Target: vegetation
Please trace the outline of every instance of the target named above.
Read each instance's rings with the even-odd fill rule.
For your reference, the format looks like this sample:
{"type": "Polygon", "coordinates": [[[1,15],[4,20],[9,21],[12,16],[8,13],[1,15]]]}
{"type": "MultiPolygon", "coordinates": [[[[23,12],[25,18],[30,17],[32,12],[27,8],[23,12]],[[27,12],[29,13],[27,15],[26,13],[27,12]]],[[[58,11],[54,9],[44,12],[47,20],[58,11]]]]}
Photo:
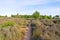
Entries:
{"type": "Polygon", "coordinates": [[[8,21],[2,25],[4,26],[2,27],[7,26],[12,26],[16,24],[12,21],[8,21]]]}
{"type": "Polygon", "coordinates": [[[31,40],[60,40],[60,20],[59,19],[60,19],[60,16],[58,15],[52,17],[52,15],[47,16],[47,15],[40,15],[40,13],[38,11],[35,11],[32,15],[20,15],[17,13],[17,15],[11,15],[11,17],[7,17],[7,16],[0,16],[0,40],[23,40],[26,39],[26,36],[27,38],[29,37],[27,35],[30,35],[31,36],[31,40]],[[32,20],[32,19],[34,19],[32,20]],[[30,28],[32,28],[30,29],[30,28]],[[29,19],[29,20],[28,20],[29,19]],[[30,30],[30,31],[29,31],[30,30]],[[29,31],[29,32],[28,31],[29,31]]]}
{"type": "MultiPolygon", "coordinates": [[[[27,30],[25,25],[23,25],[27,22],[25,22],[26,20],[23,20],[21,24],[22,25],[20,25],[16,23],[21,23],[19,22],[21,21],[17,22],[19,20],[18,18],[18,20],[16,19],[12,18],[14,19],[4,18],[8,20],[1,19],[0,18],[0,22],[2,20],[3,23],[0,23],[0,40],[22,40],[24,37],[26,30],[27,30]],[[16,22],[15,20],[16,20],[17,20],[16,22]],[[4,20],[4,21],[3,22],[3,20],[4,20]],[[24,28],[23,29],[23,27],[24,27],[24,28]],[[24,21],[24,22],[23,22],[23,21],[24,21]]],[[[27,25],[28,24],[26,24],[26,25],[27,25]]]]}
{"type": "Polygon", "coordinates": [[[52,18],[54,19],[60,19],[60,16],[58,15],[57,15],[52,18]]]}
{"type": "Polygon", "coordinates": [[[37,11],[33,13],[32,17],[37,19],[38,18],[39,19],[40,17],[40,13],[37,11]]]}
{"type": "Polygon", "coordinates": [[[52,17],[52,15],[46,16],[48,15],[39,15],[41,14],[37,11],[36,11],[31,15],[22,15],[16,14],[18,15],[11,15],[11,17],[18,18],[16,17],[21,18],[29,18],[40,19],[60,19],[60,16],[58,15],[52,17]]]}

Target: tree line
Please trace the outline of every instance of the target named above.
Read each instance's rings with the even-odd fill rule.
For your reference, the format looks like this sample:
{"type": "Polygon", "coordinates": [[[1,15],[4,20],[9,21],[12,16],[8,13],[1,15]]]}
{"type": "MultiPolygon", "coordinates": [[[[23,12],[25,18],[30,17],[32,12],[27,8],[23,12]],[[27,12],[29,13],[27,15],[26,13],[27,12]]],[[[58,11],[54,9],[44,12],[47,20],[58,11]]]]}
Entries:
{"type": "Polygon", "coordinates": [[[15,15],[11,15],[11,17],[15,17],[22,18],[30,18],[41,19],[60,19],[60,16],[58,15],[52,17],[52,15],[46,16],[48,15],[40,15],[40,12],[36,11],[31,15],[18,15],[20,14],[15,15]]]}
{"type": "MultiPolygon", "coordinates": [[[[56,15],[52,17],[52,15],[47,16],[49,15],[40,15],[40,12],[36,11],[31,15],[19,15],[18,13],[15,15],[11,15],[11,17],[17,18],[15,17],[22,18],[30,18],[41,19],[60,19],[60,16],[58,15],[56,15]]],[[[0,16],[0,17],[4,17],[5,16],[0,16]]],[[[5,17],[7,17],[6,15],[5,17]]]]}

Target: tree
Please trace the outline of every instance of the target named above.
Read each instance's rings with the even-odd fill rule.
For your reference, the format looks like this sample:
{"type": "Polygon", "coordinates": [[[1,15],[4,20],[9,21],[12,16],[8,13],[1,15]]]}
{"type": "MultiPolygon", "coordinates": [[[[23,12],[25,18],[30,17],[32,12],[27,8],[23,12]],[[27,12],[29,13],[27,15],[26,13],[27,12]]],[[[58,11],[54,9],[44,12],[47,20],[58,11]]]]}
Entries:
{"type": "Polygon", "coordinates": [[[40,18],[40,13],[37,11],[35,11],[32,16],[34,18],[40,18]]]}
{"type": "Polygon", "coordinates": [[[50,16],[45,15],[41,15],[40,18],[43,19],[52,19],[52,18],[51,14],[50,16]]]}
{"type": "Polygon", "coordinates": [[[21,16],[17,13],[16,15],[12,15],[10,16],[15,18],[17,17],[18,18],[21,16]]]}
{"type": "Polygon", "coordinates": [[[59,15],[57,15],[52,18],[54,19],[60,19],[59,15]]]}
{"type": "Polygon", "coordinates": [[[42,18],[44,19],[48,19],[48,16],[47,15],[43,15],[42,18]]]}
{"type": "Polygon", "coordinates": [[[48,19],[52,19],[52,16],[51,15],[46,17],[48,17],[48,19]]]}

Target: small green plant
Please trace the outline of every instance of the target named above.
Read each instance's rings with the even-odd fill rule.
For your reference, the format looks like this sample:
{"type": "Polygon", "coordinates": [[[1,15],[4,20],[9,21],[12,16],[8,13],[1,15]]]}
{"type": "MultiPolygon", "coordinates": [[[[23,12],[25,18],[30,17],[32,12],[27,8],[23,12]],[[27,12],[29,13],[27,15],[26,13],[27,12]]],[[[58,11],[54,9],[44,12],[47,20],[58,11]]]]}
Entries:
{"type": "Polygon", "coordinates": [[[14,26],[16,23],[13,21],[10,20],[6,22],[5,23],[0,25],[1,28],[9,26],[14,26]]]}

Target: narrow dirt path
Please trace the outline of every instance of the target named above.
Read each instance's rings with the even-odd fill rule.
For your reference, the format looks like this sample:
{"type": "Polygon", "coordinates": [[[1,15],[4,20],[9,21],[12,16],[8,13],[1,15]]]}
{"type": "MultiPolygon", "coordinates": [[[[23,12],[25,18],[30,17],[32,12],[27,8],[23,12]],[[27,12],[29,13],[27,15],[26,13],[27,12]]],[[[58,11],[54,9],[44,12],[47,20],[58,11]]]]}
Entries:
{"type": "Polygon", "coordinates": [[[31,28],[29,23],[28,30],[29,31],[27,31],[23,40],[31,40],[31,28]]]}

